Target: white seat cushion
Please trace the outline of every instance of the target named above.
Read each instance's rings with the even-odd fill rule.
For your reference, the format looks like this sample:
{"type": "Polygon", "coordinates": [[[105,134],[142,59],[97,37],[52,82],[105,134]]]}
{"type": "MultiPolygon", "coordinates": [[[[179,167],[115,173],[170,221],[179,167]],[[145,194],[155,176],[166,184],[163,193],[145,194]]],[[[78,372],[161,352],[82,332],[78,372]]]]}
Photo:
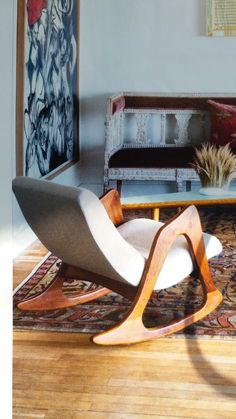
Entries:
{"type": "MultiPolygon", "coordinates": [[[[188,248],[187,239],[183,236],[178,236],[168,254],[158,279],[154,288],[156,290],[164,289],[172,286],[178,283],[188,276],[193,270],[193,263],[188,248]]],[[[136,249],[147,259],[151,248],[152,242],[157,232],[163,224],[163,223],[148,219],[136,219],[129,221],[118,227],[118,231],[122,235],[124,239],[136,249]]],[[[206,254],[208,259],[219,254],[222,250],[222,246],[220,242],[216,237],[206,233],[203,233],[204,242],[206,250],[206,254]]]]}

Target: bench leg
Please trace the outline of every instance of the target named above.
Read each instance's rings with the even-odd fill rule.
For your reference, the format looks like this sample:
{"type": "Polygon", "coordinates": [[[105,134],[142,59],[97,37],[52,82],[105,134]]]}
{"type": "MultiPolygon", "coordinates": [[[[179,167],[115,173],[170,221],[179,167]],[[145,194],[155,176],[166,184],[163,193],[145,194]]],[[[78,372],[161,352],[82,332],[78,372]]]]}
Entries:
{"type": "Polygon", "coordinates": [[[188,180],[186,182],[186,191],[191,191],[191,182],[192,181],[188,180]]]}
{"type": "Polygon", "coordinates": [[[183,188],[184,190],[183,185],[183,181],[181,180],[177,180],[176,182],[177,192],[183,192],[183,188]]]}
{"type": "Polygon", "coordinates": [[[109,180],[107,179],[104,180],[103,193],[105,193],[110,189],[109,184],[109,180]]]}
{"type": "Polygon", "coordinates": [[[120,196],[121,196],[122,181],[123,180],[117,180],[117,190],[120,196]]]}

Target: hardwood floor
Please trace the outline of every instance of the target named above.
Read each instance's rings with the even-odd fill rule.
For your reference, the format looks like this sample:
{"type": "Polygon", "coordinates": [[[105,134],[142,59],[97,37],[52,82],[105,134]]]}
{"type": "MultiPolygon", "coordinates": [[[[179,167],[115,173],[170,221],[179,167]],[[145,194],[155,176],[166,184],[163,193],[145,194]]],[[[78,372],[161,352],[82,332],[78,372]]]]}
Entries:
{"type": "MultiPolygon", "coordinates": [[[[235,341],[196,340],[177,338],[163,338],[136,345],[123,347],[100,347],[91,343],[87,334],[26,331],[22,332],[16,331],[14,335],[14,353],[13,418],[82,419],[122,418],[126,419],[155,418],[222,418],[227,419],[236,418],[236,354],[235,341]]],[[[47,252],[37,241],[14,261],[14,288],[22,281],[47,252]]]]}

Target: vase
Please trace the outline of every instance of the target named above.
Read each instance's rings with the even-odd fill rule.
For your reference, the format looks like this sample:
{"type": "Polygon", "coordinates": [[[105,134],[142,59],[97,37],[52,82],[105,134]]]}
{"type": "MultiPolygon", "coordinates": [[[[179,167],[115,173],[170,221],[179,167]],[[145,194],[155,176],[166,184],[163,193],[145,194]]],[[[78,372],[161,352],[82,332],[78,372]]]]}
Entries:
{"type": "Polygon", "coordinates": [[[202,187],[200,188],[199,193],[203,195],[214,196],[231,195],[235,195],[236,193],[236,191],[229,190],[229,185],[225,185],[224,187],[216,187],[212,186],[202,187]]]}

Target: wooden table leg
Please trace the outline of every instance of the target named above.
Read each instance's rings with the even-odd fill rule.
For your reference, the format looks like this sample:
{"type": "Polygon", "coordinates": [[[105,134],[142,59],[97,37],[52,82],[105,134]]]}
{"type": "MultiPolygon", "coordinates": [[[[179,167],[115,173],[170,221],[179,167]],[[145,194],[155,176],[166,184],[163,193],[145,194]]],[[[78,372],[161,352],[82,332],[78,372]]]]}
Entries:
{"type": "Polygon", "coordinates": [[[160,211],[159,208],[153,208],[152,211],[152,219],[158,221],[159,221],[159,215],[160,211]]]}

